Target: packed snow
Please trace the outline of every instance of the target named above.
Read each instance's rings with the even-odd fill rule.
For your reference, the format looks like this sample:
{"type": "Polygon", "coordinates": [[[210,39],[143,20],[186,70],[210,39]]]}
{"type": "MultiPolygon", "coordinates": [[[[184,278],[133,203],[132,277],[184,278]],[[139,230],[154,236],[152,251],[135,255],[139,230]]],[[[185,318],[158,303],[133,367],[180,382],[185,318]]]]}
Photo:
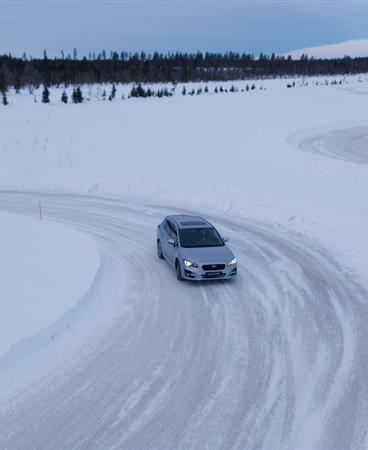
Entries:
{"type": "MultiPolygon", "coordinates": [[[[98,246],[100,265],[91,287],[77,304],[72,300],[65,318],[48,317],[48,332],[40,331],[34,343],[24,342],[0,361],[0,385],[7,381],[9,387],[0,402],[0,447],[22,449],[27,442],[38,448],[220,449],[269,448],[341,449],[366,447],[367,388],[364,381],[368,360],[365,355],[368,277],[367,136],[366,108],[368,85],[366,76],[309,78],[208,83],[209,93],[203,93],[204,84],[190,84],[189,89],[202,87],[201,95],[181,95],[182,85],[171,86],[174,96],[165,98],[127,98],[131,86],[117,86],[117,97],[110,102],[101,93],[112,86],[84,86],[85,104],[61,104],[62,87],[51,89],[51,105],[40,104],[40,90],[9,93],[10,106],[0,106],[0,210],[25,215],[36,214],[29,204],[43,203],[48,219],[79,230],[98,246]],[[226,234],[239,261],[239,277],[234,283],[179,284],[169,266],[156,258],[155,228],[164,215],[175,211],[202,214],[211,220],[226,234]],[[228,92],[214,94],[214,88],[222,84],[228,92]],[[16,373],[26,374],[13,383],[9,382],[16,373]],[[234,83],[237,93],[228,91],[234,83]],[[254,82],[255,89],[245,89],[254,82]]],[[[22,280],[26,268],[13,274],[22,280]]]]}

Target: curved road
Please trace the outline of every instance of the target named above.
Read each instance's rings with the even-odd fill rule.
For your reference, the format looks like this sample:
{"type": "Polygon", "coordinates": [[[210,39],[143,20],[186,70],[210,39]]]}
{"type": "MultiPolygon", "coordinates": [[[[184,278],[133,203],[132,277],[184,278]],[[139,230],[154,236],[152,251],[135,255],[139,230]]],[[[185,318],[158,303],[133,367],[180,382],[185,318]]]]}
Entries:
{"type": "MultiPolygon", "coordinates": [[[[368,126],[359,126],[361,127],[356,127],[333,131],[326,133],[314,134],[310,136],[304,137],[297,143],[301,149],[314,153],[320,154],[345,161],[360,164],[368,164],[368,126]]],[[[291,141],[295,141],[295,138],[291,138],[291,141]]]]}
{"type": "MultiPolygon", "coordinates": [[[[85,196],[5,192],[0,194],[0,209],[25,214],[41,199],[47,218],[69,224],[87,232],[98,242],[102,255],[102,264],[96,279],[100,292],[116,297],[119,309],[114,320],[91,352],[81,350],[81,358],[65,374],[32,387],[29,395],[21,394],[10,404],[0,406],[0,449],[126,449],[130,450],[301,449],[358,449],[367,447],[368,387],[365,376],[368,372],[368,321],[367,294],[324,247],[281,229],[229,216],[208,217],[230,237],[230,243],[240,262],[238,279],[231,282],[213,282],[205,284],[179,283],[166,263],[157,259],[154,242],[157,222],[169,212],[168,208],[152,205],[132,206],[116,200],[85,196]]],[[[85,301],[96,301],[96,285],[85,301]]]]}

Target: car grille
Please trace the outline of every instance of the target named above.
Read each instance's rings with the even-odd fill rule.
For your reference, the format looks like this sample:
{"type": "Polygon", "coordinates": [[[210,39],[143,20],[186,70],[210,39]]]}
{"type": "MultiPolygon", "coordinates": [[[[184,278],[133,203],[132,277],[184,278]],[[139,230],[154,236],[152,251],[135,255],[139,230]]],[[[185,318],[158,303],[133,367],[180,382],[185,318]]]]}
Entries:
{"type": "Polygon", "coordinates": [[[202,278],[207,279],[211,278],[212,279],[217,278],[221,278],[225,277],[225,273],[221,272],[208,272],[204,274],[203,273],[202,278]]]}
{"type": "Polygon", "coordinates": [[[216,271],[223,270],[225,268],[225,264],[209,264],[207,265],[203,265],[202,268],[203,270],[208,271],[216,271]]]}

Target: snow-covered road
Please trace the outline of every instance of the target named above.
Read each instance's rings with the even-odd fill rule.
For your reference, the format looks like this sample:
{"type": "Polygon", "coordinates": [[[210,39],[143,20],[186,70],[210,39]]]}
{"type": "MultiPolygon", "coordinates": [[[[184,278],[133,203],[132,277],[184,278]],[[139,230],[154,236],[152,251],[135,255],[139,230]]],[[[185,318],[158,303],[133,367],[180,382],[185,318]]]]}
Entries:
{"type": "MultiPolygon", "coordinates": [[[[367,304],[368,294],[328,251],[317,243],[278,227],[240,219],[228,213],[223,216],[207,215],[230,239],[230,245],[239,259],[239,278],[230,283],[214,282],[203,284],[179,283],[166,263],[157,259],[155,245],[156,225],[171,208],[157,205],[132,205],[116,199],[75,195],[5,192],[0,194],[0,210],[28,214],[30,203],[42,201],[46,218],[71,225],[87,233],[96,241],[101,253],[101,265],[95,281],[82,302],[108,309],[114,305],[115,317],[100,336],[76,349],[78,357],[43,380],[0,406],[0,449],[160,449],[210,449],[331,449],[366,448],[368,401],[368,355],[366,351],[368,314],[367,304]]],[[[47,346],[48,351],[58,348],[68,336],[61,332],[47,346]]],[[[78,304],[70,314],[70,332],[79,325],[78,304]]],[[[3,362],[0,358],[0,370],[11,370],[12,357],[3,362]]]]}
{"type": "Polygon", "coordinates": [[[337,130],[329,132],[324,132],[320,134],[312,134],[301,139],[299,144],[302,149],[307,151],[350,162],[361,164],[368,164],[368,126],[361,126],[337,130]]]}

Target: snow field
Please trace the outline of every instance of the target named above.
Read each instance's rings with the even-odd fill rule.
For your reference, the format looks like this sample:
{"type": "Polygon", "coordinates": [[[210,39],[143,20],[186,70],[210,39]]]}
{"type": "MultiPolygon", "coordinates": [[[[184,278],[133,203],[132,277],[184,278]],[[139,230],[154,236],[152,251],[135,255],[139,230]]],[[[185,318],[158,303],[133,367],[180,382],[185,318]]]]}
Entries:
{"type": "MultiPolygon", "coordinates": [[[[136,99],[108,101],[93,101],[80,105],[65,105],[58,101],[49,105],[33,103],[32,96],[12,94],[13,108],[0,108],[1,137],[0,146],[0,180],[3,187],[55,190],[124,196],[131,199],[156,198],[174,204],[229,211],[237,215],[257,218],[277,225],[281,224],[327,243],[341,257],[346,258],[346,265],[360,273],[366,280],[368,247],[366,233],[367,213],[364,193],[367,189],[366,166],[335,160],[301,151],[302,140],[334,130],[365,125],[367,83],[362,75],[346,78],[347,85],[314,85],[315,79],[304,79],[308,86],[286,90],[286,80],[263,80],[258,83],[266,89],[244,93],[210,94],[191,97],[179,95],[169,98],[136,99]],[[23,134],[17,132],[19,126],[23,134]]],[[[58,97],[62,90],[54,89],[50,94],[58,97]]]]}
{"type": "Polygon", "coordinates": [[[335,449],[360,448],[366,437],[367,388],[364,379],[368,364],[364,348],[367,337],[368,238],[367,165],[365,160],[367,83],[354,76],[345,85],[311,85],[286,90],[286,80],[265,80],[265,89],[242,93],[107,101],[91,101],[81,105],[39,104],[29,95],[11,94],[11,108],[0,108],[0,187],[1,210],[34,215],[28,204],[42,200],[51,219],[85,231],[97,244],[102,258],[98,273],[86,295],[60,319],[0,358],[0,384],[9,388],[2,398],[36,380],[50,368],[50,362],[59,369],[0,407],[0,445],[22,450],[29,441],[39,448],[155,448],[166,449],[231,448],[335,449]],[[155,227],[166,213],[187,211],[207,216],[228,235],[239,262],[239,278],[233,283],[195,286],[185,283],[179,285],[165,261],[156,262],[155,227]],[[12,380],[20,372],[26,376],[12,380]]]}

